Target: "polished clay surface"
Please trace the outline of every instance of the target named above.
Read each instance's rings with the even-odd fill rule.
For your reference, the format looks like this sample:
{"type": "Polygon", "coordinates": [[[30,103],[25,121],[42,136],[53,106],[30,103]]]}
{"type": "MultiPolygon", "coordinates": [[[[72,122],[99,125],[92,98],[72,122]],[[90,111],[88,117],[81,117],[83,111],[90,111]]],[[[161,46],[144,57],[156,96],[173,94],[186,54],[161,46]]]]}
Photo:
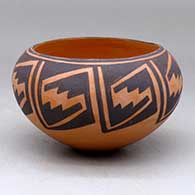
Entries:
{"type": "Polygon", "coordinates": [[[38,44],[27,50],[24,53],[19,59],[14,68],[12,78],[13,88],[16,99],[23,112],[36,126],[50,136],[66,144],[76,148],[88,150],[108,150],[118,148],[134,142],[141,139],[153,131],[163,123],[174,110],[179,100],[182,89],[182,76],[178,64],[170,53],[160,45],[151,43],[126,39],[112,38],[69,38],[50,41],[38,44]]]}

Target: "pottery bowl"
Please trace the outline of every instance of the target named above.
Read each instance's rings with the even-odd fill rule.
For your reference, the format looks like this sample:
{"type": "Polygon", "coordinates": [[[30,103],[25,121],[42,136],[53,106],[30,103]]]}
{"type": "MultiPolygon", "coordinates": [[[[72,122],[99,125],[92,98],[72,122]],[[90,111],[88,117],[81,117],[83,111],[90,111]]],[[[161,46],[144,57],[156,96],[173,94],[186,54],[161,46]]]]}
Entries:
{"type": "Polygon", "coordinates": [[[71,38],[48,41],[36,45],[25,51],[23,55],[18,60],[13,71],[12,80],[14,93],[17,101],[24,114],[40,129],[53,138],[73,147],[86,150],[109,150],[121,147],[139,140],[149,134],[162,124],[174,110],[178,102],[182,89],[182,76],[177,63],[170,53],[160,45],[151,43],[127,39],[111,38],[71,38]]]}

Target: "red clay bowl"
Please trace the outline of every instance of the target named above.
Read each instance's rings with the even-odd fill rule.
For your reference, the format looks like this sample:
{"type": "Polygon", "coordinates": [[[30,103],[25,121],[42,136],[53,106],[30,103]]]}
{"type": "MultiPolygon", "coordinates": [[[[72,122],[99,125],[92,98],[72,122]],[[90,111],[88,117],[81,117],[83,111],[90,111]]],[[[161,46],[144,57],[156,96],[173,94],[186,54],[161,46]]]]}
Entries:
{"type": "Polygon", "coordinates": [[[22,55],[15,66],[12,79],[14,92],[17,102],[26,116],[40,129],[50,136],[62,142],[75,148],[90,150],[106,150],[115,149],[137,141],[141,139],[153,131],[163,123],[173,111],[178,103],[182,88],[182,76],[180,70],[176,61],[167,50],[157,44],[150,43],[126,39],[112,38],[70,38],[49,41],[38,44],[27,50],[22,55]]]}

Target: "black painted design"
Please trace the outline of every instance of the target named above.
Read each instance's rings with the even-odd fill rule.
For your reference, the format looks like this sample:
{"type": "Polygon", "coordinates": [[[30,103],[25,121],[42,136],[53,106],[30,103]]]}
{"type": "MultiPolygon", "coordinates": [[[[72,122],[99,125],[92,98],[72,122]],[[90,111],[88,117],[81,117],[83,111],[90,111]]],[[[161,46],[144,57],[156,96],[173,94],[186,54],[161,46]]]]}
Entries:
{"type": "MultiPolygon", "coordinates": [[[[125,65],[125,69],[124,67],[121,71],[118,66],[102,66],[105,87],[106,97],[106,101],[108,105],[108,114],[110,121],[110,125],[102,123],[102,128],[105,132],[118,129],[127,127],[135,124],[146,119],[151,116],[157,112],[157,101],[156,99],[154,85],[152,81],[151,76],[148,71],[149,67],[145,64],[139,64],[141,63],[134,64],[130,63],[125,65]],[[107,76],[112,74],[112,77],[107,76]],[[134,98],[137,97],[137,99],[134,98]]],[[[104,115],[106,114],[104,111],[104,115]]]]}
{"type": "MultiPolygon", "coordinates": [[[[154,120],[154,125],[165,119],[171,114],[178,102],[182,88],[182,75],[176,62],[168,52],[164,52],[162,55],[158,55],[150,59],[146,59],[135,61],[131,61],[120,64],[121,61],[112,61],[116,64],[103,64],[93,65],[93,63],[86,65],[75,64],[58,62],[53,59],[53,61],[32,56],[26,53],[20,58],[13,72],[13,83],[14,93],[18,103],[26,115],[31,114],[34,110],[34,113],[44,127],[49,130],[69,130],[87,126],[93,124],[99,123],[103,132],[108,132],[128,127],[136,124],[154,116],[158,116],[154,120]],[[30,65],[29,62],[35,62],[34,65],[30,65]],[[31,77],[31,82],[28,81],[31,77]]],[[[157,51],[162,53],[162,50],[157,51]]]]}
{"type": "Polygon", "coordinates": [[[90,89],[89,76],[88,69],[75,69],[71,66],[70,72],[69,70],[68,72],[65,64],[58,65],[58,70],[64,70],[57,73],[50,69],[50,63],[46,63],[42,69],[38,85],[38,105],[40,108],[39,118],[42,114],[42,121],[45,121],[44,126],[49,129],[63,130],[76,128],[91,124],[95,122],[93,115],[92,107],[90,97],[90,89]]]}
{"type": "Polygon", "coordinates": [[[32,66],[23,66],[19,67],[15,67],[12,77],[13,83],[14,94],[18,103],[20,106],[25,115],[31,114],[32,112],[32,108],[29,100],[28,85],[28,81],[32,68],[32,66]]]}
{"type": "Polygon", "coordinates": [[[161,56],[153,60],[153,62],[160,72],[160,74],[162,77],[161,81],[160,81],[159,85],[162,86],[164,85],[165,89],[164,91],[162,87],[160,87],[161,91],[162,102],[161,103],[161,111],[158,120],[158,122],[167,118],[173,111],[177,104],[179,100],[182,89],[182,77],[181,72],[177,63],[173,57],[167,52],[161,56]]]}

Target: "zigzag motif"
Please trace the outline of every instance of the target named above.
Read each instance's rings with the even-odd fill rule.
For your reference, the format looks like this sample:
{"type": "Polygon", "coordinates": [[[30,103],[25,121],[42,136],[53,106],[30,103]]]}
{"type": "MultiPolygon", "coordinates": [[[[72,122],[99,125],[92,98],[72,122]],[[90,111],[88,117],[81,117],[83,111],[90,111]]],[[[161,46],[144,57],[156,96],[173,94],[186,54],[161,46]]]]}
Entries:
{"type": "Polygon", "coordinates": [[[20,83],[19,85],[19,79],[17,77],[17,72],[15,72],[14,71],[12,80],[13,84],[13,88],[15,93],[17,92],[17,93],[19,97],[23,92],[23,97],[19,104],[22,109],[25,104],[27,100],[26,92],[25,87],[25,83],[20,83]]]}
{"type": "Polygon", "coordinates": [[[171,54],[168,54],[168,62],[166,74],[166,79],[168,84],[169,94],[171,96],[173,95],[174,97],[179,94],[181,93],[182,87],[182,79],[181,75],[176,75],[174,72],[172,75],[170,80],[169,81],[168,75],[171,69],[172,65],[172,58],[171,54]]]}
{"type": "Polygon", "coordinates": [[[133,103],[134,108],[137,104],[139,104],[145,97],[149,97],[147,98],[152,99],[152,96],[150,88],[148,88],[142,92],[140,93],[139,89],[138,88],[133,90],[129,92],[127,87],[124,88],[118,92],[116,93],[112,88],[112,98],[114,107],[118,106],[116,105],[121,105],[121,108],[123,108],[127,106],[131,103],[133,103]]]}
{"type": "Polygon", "coordinates": [[[182,79],[181,75],[177,75],[173,74],[170,80],[168,80],[168,85],[170,96],[172,96],[173,94],[174,97],[179,94],[181,93],[182,87],[182,79]]]}
{"type": "Polygon", "coordinates": [[[55,107],[61,106],[62,110],[63,111],[79,103],[81,104],[83,110],[85,110],[87,109],[84,95],[80,95],[70,98],[68,98],[68,95],[69,91],[61,92],[63,93],[58,93],[58,88],[53,88],[55,89],[52,89],[45,91],[42,92],[42,100],[43,104],[49,103],[51,108],[52,109],[57,108],[55,107]]]}

